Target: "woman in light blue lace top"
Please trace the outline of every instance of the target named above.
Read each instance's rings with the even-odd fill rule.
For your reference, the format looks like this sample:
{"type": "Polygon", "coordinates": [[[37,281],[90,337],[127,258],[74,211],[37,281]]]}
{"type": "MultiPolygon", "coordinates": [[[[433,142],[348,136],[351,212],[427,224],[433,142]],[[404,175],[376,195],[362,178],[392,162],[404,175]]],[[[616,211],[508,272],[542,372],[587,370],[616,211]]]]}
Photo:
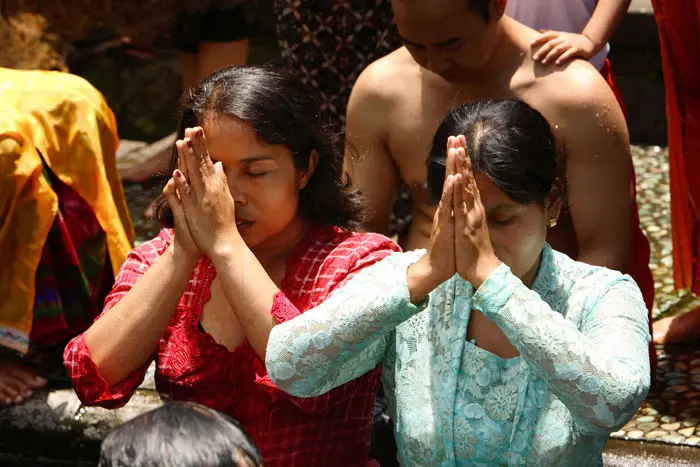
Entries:
{"type": "Polygon", "coordinates": [[[299,397],[320,395],[383,364],[383,380],[394,422],[401,465],[441,466],[602,465],[602,451],[610,433],[620,428],[633,416],[648,392],[650,381],[647,312],[638,287],[628,275],[581,263],[551,249],[545,242],[546,229],[555,225],[563,199],[553,135],[545,118],[520,100],[483,101],[452,111],[437,132],[429,160],[428,184],[433,200],[439,201],[428,251],[398,253],[364,270],[318,307],[272,329],[265,357],[268,373],[279,387],[299,397]]]}

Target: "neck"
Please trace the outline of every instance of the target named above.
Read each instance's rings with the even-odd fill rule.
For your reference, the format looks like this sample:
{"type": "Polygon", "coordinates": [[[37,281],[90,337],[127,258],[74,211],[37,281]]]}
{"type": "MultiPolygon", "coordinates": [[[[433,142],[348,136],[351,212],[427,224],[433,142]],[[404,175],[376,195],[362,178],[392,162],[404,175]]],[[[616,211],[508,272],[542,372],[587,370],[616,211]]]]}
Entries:
{"type": "Polygon", "coordinates": [[[483,65],[471,75],[468,80],[459,84],[464,85],[470,85],[484,83],[493,83],[495,79],[501,76],[514,74],[523,61],[526,55],[523,51],[522,46],[517,38],[518,33],[517,28],[517,23],[513,20],[504,16],[498,22],[494,48],[492,53],[483,65]]]}
{"type": "Polygon", "coordinates": [[[541,252],[535,263],[520,279],[526,287],[531,288],[535,280],[541,264],[543,256],[541,252]]]}
{"type": "Polygon", "coordinates": [[[304,238],[308,231],[310,226],[308,222],[297,216],[284,230],[257,246],[250,249],[260,262],[264,269],[269,270],[281,263],[286,263],[287,258],[292,249],[304,238]]]}

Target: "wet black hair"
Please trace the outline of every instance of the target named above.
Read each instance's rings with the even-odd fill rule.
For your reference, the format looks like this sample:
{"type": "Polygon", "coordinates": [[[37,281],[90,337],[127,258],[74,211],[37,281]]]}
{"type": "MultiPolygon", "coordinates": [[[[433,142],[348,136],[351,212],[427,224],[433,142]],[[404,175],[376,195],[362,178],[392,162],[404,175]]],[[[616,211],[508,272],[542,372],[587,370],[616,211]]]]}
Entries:
{"type": "MultiPolygon", "coordinates": [[[[317,167],[306,185],[299,193],[299,216],[313,223],[323,225],[334,225],[348,230],[355,227],[363,221],[363,206],[359,192],[350,189],[349,176],[343,172],[342,164],[343,156],[341,134],[320,114],[321,107],[314,95],[292,74],[274,66],[235,66],[221,69],[206,78],[198,87],[184,94],[181,103],[177,134],[179,139],[183,139],[185,129],[203,125],[207,118],[214,114],[236,118],[251,126],[261,144],[284,145],[292,152],[295,167],[300,170],[307,170],[312,152],[316,151],[318,155],[317,167]]],[[[156,210],[157,218],[164,226],[173,227],[172,212],[164,198],[160,198],[156,210]]],[[[177,151],[173,148],[170,173],[177,167],[177,151]]]]}
{"type": "Polygon", "coordinates": [[[497,185],[506,195],[519,204],[544,204],[554,184],[562,180],[563,168],[557,153],[555,142],[549,123],[539,112],[520,100],[510,99],[477,101],[455,109],[449,112],[436,132],[428,160],[428,188],[432,202],[437,205],[441,197],[446,169],[446,145],[449,136],[465,135],[468,152],[474,172],[481,172],[497,185]]]}
{"type": "Polygon", "coordinates": [[[169,402],[158,408],[138,416],[113,429],[102,443],[99,463],[98,467],[156,467],[160,466],[179,467],[256,467],[264,465],[259,451],[239,423],[229,416],[193,402],[169,402]]]}

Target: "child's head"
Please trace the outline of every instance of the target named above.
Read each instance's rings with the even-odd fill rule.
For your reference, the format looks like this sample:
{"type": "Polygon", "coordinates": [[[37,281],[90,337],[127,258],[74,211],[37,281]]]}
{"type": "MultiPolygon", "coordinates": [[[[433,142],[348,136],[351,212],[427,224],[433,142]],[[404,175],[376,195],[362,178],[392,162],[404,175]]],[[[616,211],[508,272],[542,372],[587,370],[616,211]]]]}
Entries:
{"type": "Polygon", "coordinates": [[[231,417],[195,403],[187,402],[173,402],[136,417],[113,430],[102,442],[99,467],[154,467],[158,466],[179,467],[251,467],[262,466],[263,462],[258,450],[240,425],[231,417]]]}
{"type": "MultiPolygon", "coordinates": [[[[237,222],[252,222],[243,237],[250,248],[260,245],[281,233],[297,217],[316,224],[349,227],[360,218],[361,208],[359,195],[351,191],[342,170],[342,142],[339,137],[320,116],[320,106],[304,85],[291,74],[271,67],[245,66],[221,69],[204,80],[200,86],[185,95],[181,107],[178,136],[183,139],[185,129],[200,126],[204,129],[210,155],[213,161],[221,161],[236,204],[237,222]]],[[[159,209],[159,217],[166,225],[171,224],[171,214],[164,202],[159,209]]],[[[178,162],[173,160],[173,171],[178,162]]]]}

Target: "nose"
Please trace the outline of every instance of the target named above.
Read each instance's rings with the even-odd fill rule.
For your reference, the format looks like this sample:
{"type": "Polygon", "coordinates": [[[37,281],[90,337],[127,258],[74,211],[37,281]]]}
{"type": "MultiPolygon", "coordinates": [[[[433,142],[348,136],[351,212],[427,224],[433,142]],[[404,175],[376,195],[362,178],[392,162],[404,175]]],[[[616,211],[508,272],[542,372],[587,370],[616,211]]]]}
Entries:
{"type": "Polygon", "coordinates": [[[229,183],[229,189],[235,204],[238,205],[243,205],[247,204],[247,196],[242,188],[239,183],[229,183]]]}

